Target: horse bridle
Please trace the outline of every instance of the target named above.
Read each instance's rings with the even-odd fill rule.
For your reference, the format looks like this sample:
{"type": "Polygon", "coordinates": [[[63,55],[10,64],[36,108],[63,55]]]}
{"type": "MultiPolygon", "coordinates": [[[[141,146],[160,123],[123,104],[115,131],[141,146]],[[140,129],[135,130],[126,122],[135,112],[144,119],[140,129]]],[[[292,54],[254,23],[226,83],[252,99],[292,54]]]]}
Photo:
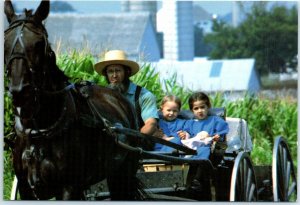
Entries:
{"type": "MultiPolygon", "coordinates": [[[[31,74],[33,80],[35,75],[33,67],[36,66],[31,63],[28,57],[28,55],[26,51],[23,39],[23,31],[24,27],[25,27],[35,34],[43,36],[43,38],[45,42],[44,54],[47,55],[48,43],[48,39],[47,41],[48,36],[47,32],[43,26],[42,24],[39,24],[35,21],[31,19],[25,18],[21,18],[10,23],[10,24],[9,28],[5,30],[5,34],[14,29],[17,28],[16,35],[14,40],[10,51],[9,54],[8,61],[5,57],[5,63],[7,67],[8,68],[11,63],[15,58],[21,58],[25,60],[28,69],[31,74]],[[42,29],[42,31],[37,31],[27,26],[27,23],[30,23],[42,29]],[[23,53],[18,52],[14,53],[15,48],[17,44],[18,43],[19,43],[23,51],[23,53]]],[[[10,71],[7,68],[6,72],[10,71]]],[[[36,87],[37,89],[36,85],[32,85],[36,87]]],[[[34,79],[33,82],[34,84],[34,79]]]]}
{"type": "MultiPolygon", "coordinates": [[[[23,31],[24,27],[25,27],[35,34],[43,36],[43,37],[45,44],[44,52],[45,56],[50,56],[53,52],[49,47],[48,39],[48,35],[47,31],[41,23],[37,23],[37,22],[31,19],[29,19],[25,17],[14,21],[10,23],[10,27],[5,30],[5,33],[7,33],[13,29],[18,28],[16,37],[15,38],[12,45],[9,56],[8,60],[4,59],[5,61],[6,67],[7,69],[11,63],[15,58],[23,58],[27,64],[27,67],[32,78],[32,86],[35,91],[37,92],[39,91],[44,93],[42,94],[53,95],[62,94],[69,90],[72,85],[69,85],[64,88],[60,90],[55,91],[51,91],[43,89],[43,86],[37,86],[35,83],[35,72],[33,68],[36,66],[31,63],[27,56],[28,56],[25,47],[23,40],[23,31]],[[18,42],[21,46],[24,52],[25,53],[14,53],[15,48],[18,42]],[[37,27],[38,27],[43,31],[36,31],[25,24],[29,23],[33,24],[37,27]]],[[[8,68],[5,72],[8,73],[8,68]]],[[[44,73],[43,71],[44,76],[46,75],[45,71],[44,73]]]]}

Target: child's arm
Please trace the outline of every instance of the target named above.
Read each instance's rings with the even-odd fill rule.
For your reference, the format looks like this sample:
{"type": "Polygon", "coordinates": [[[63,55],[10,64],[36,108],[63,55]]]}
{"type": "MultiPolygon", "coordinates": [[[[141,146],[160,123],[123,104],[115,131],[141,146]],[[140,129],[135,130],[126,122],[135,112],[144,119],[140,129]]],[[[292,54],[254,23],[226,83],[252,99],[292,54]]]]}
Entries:
{"type": "Polygon", "coordinates": [[[190,134],[188,132],[180,130],[180,131],[177,132],[178,136],[183,140],[188,139],[190,138],[190,134]]]}
{"type": "Polygon", "coordinates": [[[175,137],[171,136],[164,135],[163,138],[165,140],[169,141],[173,139],[175,137]]]}
{"type": "Polygon", "coordinates": [[[225,139],[226,134],[229,132],[229,127],[227,122],[221,118],[218,118],[217,122],[216,123],[215,129],[216,131],[214,135],[214,141],[224,141],[225,139]]]}

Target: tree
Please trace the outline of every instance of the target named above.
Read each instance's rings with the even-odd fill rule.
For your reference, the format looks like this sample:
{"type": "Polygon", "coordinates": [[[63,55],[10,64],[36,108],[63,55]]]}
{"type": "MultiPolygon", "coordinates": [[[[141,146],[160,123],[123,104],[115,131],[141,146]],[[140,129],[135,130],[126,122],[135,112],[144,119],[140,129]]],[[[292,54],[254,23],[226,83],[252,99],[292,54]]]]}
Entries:
{"type": "Polygon", "coordinates": [[[52,1],[50,8],[51,8],[51,12],[73,12],[75,11],[73,7],[67,2],[59,1],[54,1],[53,3],[52,1]]]}
{"type": "Polygon", "coordinates": [[[210,58],[215,59],[225,58],[229,59],[236,58],[255,58],[256,62],[256,68],[260,74],[265,74],[271,72],[286,72],[287,64],[290,66],[294,66],[293,69],[296,70],[295,56],[297,56],[297,36],[298,38],[297,9],[295,6],[289,9],[283,6],[275,5],[268,10],[267,7],[268,2],[254,2],[249,13],[245,13],[246,18],[238,27],[234,28],[222,22],[214,21],[213,32],[205,37],[205,42],[213,44],[213,49],[209,56],[210,58]]]}
{"type": "Polygon", "coordinates": [[[212,48],[213,47],[209,44],[205,44],[204,41],[204,36],[203,29],[195,25],[194,28],[194,38],[195,52],[194,50],[195,56],[206,56],[211,52],[212,48]]]}

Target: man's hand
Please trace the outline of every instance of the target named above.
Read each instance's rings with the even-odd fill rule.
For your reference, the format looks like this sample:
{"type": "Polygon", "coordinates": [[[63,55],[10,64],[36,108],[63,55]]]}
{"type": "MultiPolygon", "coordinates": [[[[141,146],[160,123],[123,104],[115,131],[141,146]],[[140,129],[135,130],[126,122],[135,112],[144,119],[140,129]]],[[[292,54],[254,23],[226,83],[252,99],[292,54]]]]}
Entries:
{"type": "Polygon", "coordinates": [[[163,133],[162,129],[158,129],[154,132],[153,136],[159,138],[163,138],[164,137],[164,133],[163,133]]]}

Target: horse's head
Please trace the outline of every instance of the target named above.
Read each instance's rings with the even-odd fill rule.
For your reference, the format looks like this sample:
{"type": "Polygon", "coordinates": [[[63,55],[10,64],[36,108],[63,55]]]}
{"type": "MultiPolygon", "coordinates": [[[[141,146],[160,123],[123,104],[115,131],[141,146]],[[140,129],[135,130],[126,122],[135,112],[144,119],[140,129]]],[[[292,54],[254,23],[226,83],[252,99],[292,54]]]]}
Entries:
{"type": "Polygon", "coordinates": [[[43,68],[43,63],[46,57],[48,47],[47,32],[41,22],[48,16],[49,10],[49,1],[42,1],[40,5],[33,15],[32,12],[25,9],[23,15],[16,15],[11,2],[6,0],[5,3],[5,13],[10,26],[5,32],[5,40],[4,45],[6,70],[9,81],[9,91],[15,95],[14,101],[17,105],[21,103],[17,97],[22,93],[26,96],[31,90],[42,87],[43,81],[42,76],[46,74],[43,68]]]}
{"type": "Polygon", "coordinates": [[[9,25],[8,29],[5,32],[4,50],[5,54],[4,58],[6,69],[6,76],[8,79],[8,88],[12,96],[14,106],[21,108],[18,114],[24,119],[28,119],[37,111],[40,104],[39,99],[40,95],[44,90],[51,91],[62,88],[61,82],[66,78],[56,65],[56,57],[49,44],[47,32],[42,22],[46,19],[49,13],[49,1],[43,0],[35,11],[24,9],[23,13],[19,15],[15,14],[11,1],[5,0],[5,12],[9,25]]]}

